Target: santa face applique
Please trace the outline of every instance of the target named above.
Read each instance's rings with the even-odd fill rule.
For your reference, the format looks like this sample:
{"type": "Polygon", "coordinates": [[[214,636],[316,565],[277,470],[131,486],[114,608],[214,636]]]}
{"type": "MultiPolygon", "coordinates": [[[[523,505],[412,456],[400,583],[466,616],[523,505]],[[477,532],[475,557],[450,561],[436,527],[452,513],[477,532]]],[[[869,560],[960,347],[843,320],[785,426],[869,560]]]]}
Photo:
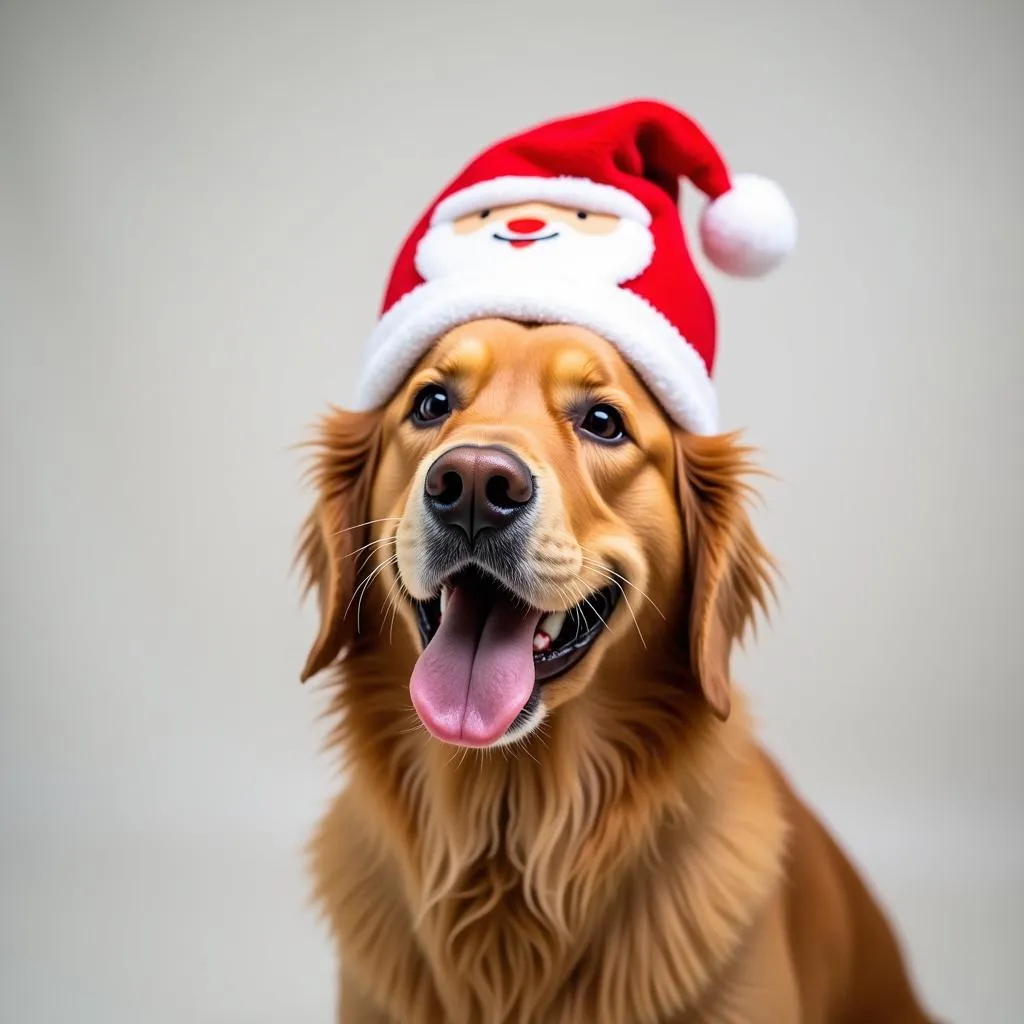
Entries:
{"type": "Polygon", "coordinates": [[[422,278],[428,281],[467,271],[504,273],[517,271],[575,277],[618,285],[639,276],[650,263],[654,249],[652,236],[647,226],[633,219],[602,212],[560,206],[545,202],[528,202],[477,211],[432,225],[418,245],[415,264],[422,278]]]}

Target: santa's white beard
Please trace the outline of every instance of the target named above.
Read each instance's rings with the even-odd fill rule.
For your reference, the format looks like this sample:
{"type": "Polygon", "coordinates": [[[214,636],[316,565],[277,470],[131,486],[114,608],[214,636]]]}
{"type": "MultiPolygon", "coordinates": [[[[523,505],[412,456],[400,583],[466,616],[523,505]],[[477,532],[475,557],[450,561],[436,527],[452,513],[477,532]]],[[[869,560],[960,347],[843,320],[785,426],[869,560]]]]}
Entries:
{"type": "Polygon", "coordinates": [[[456,234],[451,223],[441,223],[430,228],[417,247],[415,263],[419,274],[427,281],[458,273],[515,272],[580,277],[586,280],[620,284],[636,278],[649,264],[653,255],[653,239],[648,229],[636,221],[621,218],[613,231],[606,234],[583,234],[567,223],[552,221],[541,235],[557,231],[559,236],[519,248],[495,238],[494,234],[513,236],[500,221],[486,225],[469,234],[456,234]]]}

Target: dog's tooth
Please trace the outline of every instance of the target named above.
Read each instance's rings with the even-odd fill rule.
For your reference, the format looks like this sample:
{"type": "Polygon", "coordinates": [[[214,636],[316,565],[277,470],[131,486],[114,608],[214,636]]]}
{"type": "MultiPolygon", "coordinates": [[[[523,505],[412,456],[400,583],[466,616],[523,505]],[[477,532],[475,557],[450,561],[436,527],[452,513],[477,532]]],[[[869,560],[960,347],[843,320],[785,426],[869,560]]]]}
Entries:
{"type": "Polygon", "coordinates": [[[443,615],[446,608],[449,596],[449,590],[447,586],[442,586],[440,596],[440,614],[443,615]]]}
{"type": "Polygon", "coordinates": [[[548,614],[542,619],[538,630],[545,632],[552,642],[557,638],[563,627],[566,616],[565,611],[556,611],[548,614]]]}
{"type": "Polygon", "coordinates": [[[552,641],[551,637],[547,633],[542,630],[538,629],[533,638],[533,650],[539,652],[544,651],[550,648],[552,641]]]}

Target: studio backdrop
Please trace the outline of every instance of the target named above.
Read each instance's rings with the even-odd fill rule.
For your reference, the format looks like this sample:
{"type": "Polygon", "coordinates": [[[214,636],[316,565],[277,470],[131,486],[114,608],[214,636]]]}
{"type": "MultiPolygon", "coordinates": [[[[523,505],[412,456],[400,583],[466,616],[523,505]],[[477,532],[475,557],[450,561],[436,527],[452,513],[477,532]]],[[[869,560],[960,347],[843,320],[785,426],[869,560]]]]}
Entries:
{"type": "MultiPolygon", "coordinates": [[[[326,931],[309,908],[301,845],[339,780],[334,759],[322,754],[324,692],[297,682],[316,619],[290,570],[294,539],[309,502],[299,444],[328,403],[346,404],[397,244],[433,195],[481,146],[536,122],[636,97],[656,97],[693,113],[738,170],[757,170],[784,184],[801,220],[798,252],[764,285],[730,281],[702,262],[719,309],[717,381],[723,427],[744,430],[767,471],[755,523],[781,566],[778,606],[734,664],[770,749],[850,850],[890,908],[927,1002],[951,1021],[1011,1024],[1024,1018],[1024,628],[1024,498],[1022,124],[1024,12],[1013,0],[724,3],[580,0],[234,3],[6,0],[0,10],[0,398],[3,509],[0,533],[0,1019],[21,1024],[329,1022],[335,982],[326,931]]],[[[702,204],[691,189],[683,198],[691,224],[702,204]]]]}

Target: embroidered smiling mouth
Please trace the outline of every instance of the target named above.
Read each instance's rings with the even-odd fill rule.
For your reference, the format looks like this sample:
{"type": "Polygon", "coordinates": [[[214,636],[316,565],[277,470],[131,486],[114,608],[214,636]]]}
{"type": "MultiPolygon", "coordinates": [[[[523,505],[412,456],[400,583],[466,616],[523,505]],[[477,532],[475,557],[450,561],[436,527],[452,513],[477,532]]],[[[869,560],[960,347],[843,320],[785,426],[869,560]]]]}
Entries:
{"type": "Polygon", "coordinates": [[[494,577],[473,566],[448,579],[437,597],[415,605],[423,650],[414,669],[410,687],[414,706],[428,730],[439,739],[465,746],[490,746],[530,717],[539,703],[539,687],[569,670],[585,656],[605,628],[617,602],[618,588],[609,587],[596,590],[566,612],[549,612],[529,607],[494,577]]]}
{"type": "Polygon", "coordinates": [[[525,247],[534,243],[553,239],[559,237],[559,232],[554,232],[545,236],[529,237],[511,237],[495,232],[492,236],[494,239],[506,242],[517,248],[525,247]]]}

